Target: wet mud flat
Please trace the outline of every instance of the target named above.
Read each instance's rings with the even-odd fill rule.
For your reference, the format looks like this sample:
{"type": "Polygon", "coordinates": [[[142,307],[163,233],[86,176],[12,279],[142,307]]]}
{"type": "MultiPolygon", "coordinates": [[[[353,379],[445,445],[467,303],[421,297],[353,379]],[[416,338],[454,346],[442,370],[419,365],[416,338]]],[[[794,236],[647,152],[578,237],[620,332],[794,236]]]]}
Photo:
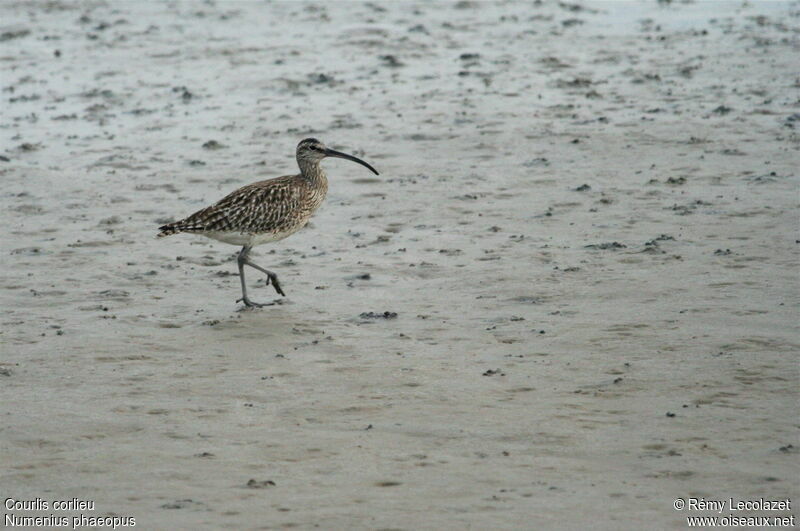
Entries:
{"type": "MultiPolygon", "coordinates": [[[[800,11],[797,3],[463,2],[436,3],[260,3],[4,2],[0,7],[2,238],[2,355],[0,359],[2,490],[16,499],[83,499],[95,501],[94,515],[130,515],[144,528],[369,528],[380,529],[531,528],[684,529],[686,513],[673,509],[674,498],[800,499],[796,403],[798,398],[798,166],[800,11]],[[288,298],[258,311],[240,311],[234,247],[188,235],[155,240],[156,226],[189,214],[249,182],[296,171],[293,147],[307,135],[365,159],[381,172],[380,178],[344,161],[328,160],[329,198],[310,226],[281,243],[256,248],[253,259],[278,273],[288,298]]],[[[263,301],[275,293],[250,273],[250,296],[263,301]]]]}

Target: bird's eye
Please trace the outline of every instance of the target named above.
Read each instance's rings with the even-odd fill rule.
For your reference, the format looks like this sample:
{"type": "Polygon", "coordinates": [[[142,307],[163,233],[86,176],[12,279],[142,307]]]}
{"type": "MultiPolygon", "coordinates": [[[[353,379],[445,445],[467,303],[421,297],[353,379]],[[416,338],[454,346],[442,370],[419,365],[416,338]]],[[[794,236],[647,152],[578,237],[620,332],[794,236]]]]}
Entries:
{"type": "Polygon", "coordinates": [[[313,146],[309,146],[310,151],[311,150],[315,150],[314,151],[318,150],[318,148],[319,147],[311,145],[313,146]]]}

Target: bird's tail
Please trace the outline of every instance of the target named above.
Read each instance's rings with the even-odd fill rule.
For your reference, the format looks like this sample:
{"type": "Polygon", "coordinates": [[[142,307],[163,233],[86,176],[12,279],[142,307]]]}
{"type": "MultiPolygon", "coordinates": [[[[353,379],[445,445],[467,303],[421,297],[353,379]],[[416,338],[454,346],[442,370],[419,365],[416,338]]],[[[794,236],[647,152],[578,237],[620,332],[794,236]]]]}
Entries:
{"type": "Polygon", "coordinates": [[[182,230],[180,227],[180,222],[173,222],[159,227],[159,234],[156,236],[159,238],[165,237],[182,232],[182,230]]]}

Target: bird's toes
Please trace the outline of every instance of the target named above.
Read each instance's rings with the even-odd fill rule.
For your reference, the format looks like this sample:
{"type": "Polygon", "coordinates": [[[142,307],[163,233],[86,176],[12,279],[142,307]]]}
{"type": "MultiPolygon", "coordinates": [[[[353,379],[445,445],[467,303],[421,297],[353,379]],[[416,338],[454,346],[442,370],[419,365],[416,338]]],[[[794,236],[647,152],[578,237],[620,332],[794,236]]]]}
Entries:
{"type": "Polygon", "coordinates": [[[246,298],[241,298],[235,301],[238,303],[239,302],[243,302],[246,308],[247,308],[261,307],[265,305],[258,303],[256,303],[246,298]]]}

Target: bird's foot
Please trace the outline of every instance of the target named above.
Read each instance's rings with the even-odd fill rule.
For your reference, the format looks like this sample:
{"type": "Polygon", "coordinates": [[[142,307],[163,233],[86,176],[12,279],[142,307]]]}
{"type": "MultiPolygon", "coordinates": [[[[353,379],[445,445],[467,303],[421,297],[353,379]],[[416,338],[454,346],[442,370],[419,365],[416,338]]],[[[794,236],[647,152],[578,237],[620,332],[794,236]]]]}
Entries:
{"type": "Polygon", "coordinates": [[[276,303],[275,301],[267,303],[258,303],[251,301],[248,297],[244,297],[237,300],[236,302],[243,302],[247,308],[258,308],[275,305],[276,303]]]}
{"type": "Polygon", "coordinates": [[[273,286],[277,293],[284,297],[286,296],[280,285],[278,281],[277,275],[272,274],[268,276],[269,281],[273,286]]]}

